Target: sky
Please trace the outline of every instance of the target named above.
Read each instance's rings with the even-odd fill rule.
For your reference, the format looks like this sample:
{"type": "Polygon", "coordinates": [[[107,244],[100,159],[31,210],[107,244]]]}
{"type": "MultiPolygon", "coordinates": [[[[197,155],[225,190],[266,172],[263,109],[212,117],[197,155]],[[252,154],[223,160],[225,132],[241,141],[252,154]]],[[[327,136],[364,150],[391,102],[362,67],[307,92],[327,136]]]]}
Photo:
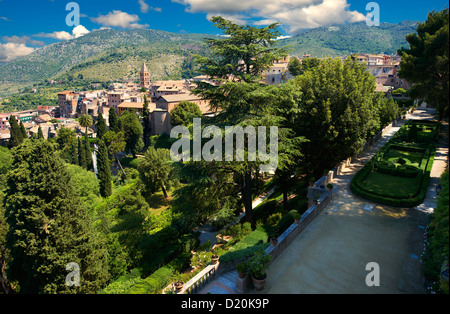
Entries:
{"type": "MultiPolygon", "coordinates": [[[[305,29],[364,21],[368,13],[373,12],[373,7],[365,7],[372,1],[356,0],[107,0],[0,0],[0,62],[7,62],[28,54],[41,47],[58,41],[69,40],[102,28],[127,29],[155,29],[178,33],[195,33],[218,34],[219,32],[208,19],[213,16],[220,15],[237,23],[261,27],[277,22],[282,23],[280,29],[286,36],[294,35],[305,29]]],[[[380,0],[375,2],[379,8],[380,22],[398,23],[404,20],[425,21],[429,11],[443,9],[448,6],[448,1],[438,0],[380,0]]]]}

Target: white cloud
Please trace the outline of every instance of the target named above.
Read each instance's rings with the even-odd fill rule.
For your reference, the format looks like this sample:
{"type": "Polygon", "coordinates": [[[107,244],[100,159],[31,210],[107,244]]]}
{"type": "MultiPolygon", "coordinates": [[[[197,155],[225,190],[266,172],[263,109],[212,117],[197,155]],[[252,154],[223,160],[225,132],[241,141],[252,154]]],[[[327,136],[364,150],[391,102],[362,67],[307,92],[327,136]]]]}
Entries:
{"type": "Polygon", "coordinates": [[[56,31],[52,33],[40,33],[35,35],[35,37],[50,38],[61,40],[68,40],[73,39],[73,36],[69,33],[65,31],[56,31]]]}
{"type": "Polygon", "coordinates": [[[365,15],[356,11],[350,11],[347,0],[280,0],[276,1],[270,0],[223,0],[219,1],[203,0],[171,0],[186,6],[186,11],[193,13],[204,12],[208,13],[208,17],[216,15],[220,15],[224,17],[233,18],[241,23],[251,23],[255,25],[267,25],[276,22],[281,22],[286,31],[290,33],[295,33],[303,29],[355,22],[365,20],[365,15]]]}
{"type": "Polygon", "coordinates": [[[88,31],[83,25],[77,25],[72,31],[72,35],[73,33],[74,38],[77,38],[89,33],[89,29],[88,31]]]}
{"type": "Polygon", "coordinates": [[[36,49],[34,48],[25,46],[25,44],[21,43],[20,43],[9,42],[4,44],[0,43],[0,62],[9,62],[14,60],[20,57],[25,56],[31,53],[36,49]]]}
{"type": "Polygon", "coordinates": [[[154,7],[147,4],[145,0],[138,0],[138,5],[139,3],[141,13],[148,13],[150,11],[162,12],[162,9],[158,7],[154,7]]]}
{"type": "Polygon", "coordinates": [[[63,31],[56,31],[52,33],[41,33],[34,35],[34,37],[49,38],[51,38],[59,40],[68,40],[77,38],[89,33],[89,29],[88,31],[83,25],[80,25],[75,27],[74,28],[71,35],[69,32],[63,31]]]}
{"type": "Polygon", "coordinates": [[[149,10],[149,5],[144,1],[146,0],[138,0],[138,4],[140,5],[140,9],[141,13],[147,13],[149,10]]]}
{"type": "Polygon", "coordinates": [[[137,23],[139,21],[139,17],[134,14],[129,14],[125,12],[118,10],[114,10],[105,15],[100,15],[96,18],[91,18],[92,21],[103,26],[110,27],[119,27],[125,29],[134,29],[145,28],[149,26],[148,24],[144,24],[144,25],[137,23]]]}
{"type": "Polygon", "coordinates": [[[15,35],[11,36],[3,36],[2,40],[5,42],[10,42],[18,44],[25,44],[25,46],[28,42],[30,45],[37,46],[43,46],[46,44],[42,41],[39,41],[31,39],[29,36],[18,36],[15,35]]]}

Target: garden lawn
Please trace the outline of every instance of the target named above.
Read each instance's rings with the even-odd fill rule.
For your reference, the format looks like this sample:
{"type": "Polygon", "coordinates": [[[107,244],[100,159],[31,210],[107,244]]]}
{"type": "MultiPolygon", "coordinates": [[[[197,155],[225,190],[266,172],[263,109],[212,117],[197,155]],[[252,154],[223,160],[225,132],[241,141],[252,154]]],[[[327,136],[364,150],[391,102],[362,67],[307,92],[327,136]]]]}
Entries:
{"type": "Polygon", "coordinates": [[[372,171],[366,178],[361,181],[361,184],[364,185],[365,189],[379,195],[390,197],[394,197],[405,198],[412,194],[416,194],[418,191],[420,186],[418,180],[420,180],[420,176],[418,174],[418,178],[408,178],[390,175],[381,173],[376,171],[372,171]]]}

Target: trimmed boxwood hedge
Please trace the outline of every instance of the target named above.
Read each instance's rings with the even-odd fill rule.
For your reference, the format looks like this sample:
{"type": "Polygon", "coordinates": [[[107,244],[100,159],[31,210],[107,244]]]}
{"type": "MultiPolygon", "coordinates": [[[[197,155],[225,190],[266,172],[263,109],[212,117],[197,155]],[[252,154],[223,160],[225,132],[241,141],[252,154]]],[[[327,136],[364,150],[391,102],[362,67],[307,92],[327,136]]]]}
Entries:
{"type": "MultiPolygon", "coordinates": [[[[436,143],[408,143],[402,142],[404,139],[401,132],[403,128],[408,128],[411,121],[404,125],[394,137],[380,149],[366,165],[353,177],[350,187],[353,193],[364,198],[381,204],[399,207],[415,207],[422,203],[426,195],[429,183],[430,174],[436,152],[436,143]],[[383,195],[369,189],[361,183],[373,170],[384,174],[409,178],[417,180],[417,185],[418,189],[406,195],[398,195],[395,197],[383,195]],[[405,151],[424,152],[419,168],[412,166],[407,162],[403,165],[398,166],[393,163],[383,159],[385,153],[387,153],[390,148],[405,151]]],[[[433,136],[434,141],[438,139],[440,124],[435,122],[427,122],[425,123],[430,126],[435,125],[435,132],[433,136]]],[[[420,125],[423,121],[415,121],[420,125]]]]}

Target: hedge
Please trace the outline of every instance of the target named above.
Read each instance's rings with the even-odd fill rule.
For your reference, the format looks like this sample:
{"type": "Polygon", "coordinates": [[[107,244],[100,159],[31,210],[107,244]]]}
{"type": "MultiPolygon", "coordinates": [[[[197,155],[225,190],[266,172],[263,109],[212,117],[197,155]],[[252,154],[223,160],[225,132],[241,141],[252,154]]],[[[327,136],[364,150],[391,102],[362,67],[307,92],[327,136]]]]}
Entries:
{"type": "MultiPolygon", "coordinates": [[[[382,204],[398,207],[414,207],[422,203],[426,195],[428,188],[431,170],[436,152],[436,144],[432,142],[427,144],[423,143],[410,143],[400,142],[405,140],[405,132],[413,122],[410,120],[397,132],[389,142],[384,145],[362,169],[353,177],[350,187],[353,193],[369,200],[382,204]],[[406,195],[398,195],[394,197],[380,194],[367,188],[362,186],[361,183],[373,170],[384,174],[409,178],[416,180],[418,189],[406,195]],[[423,152],[422,159],[419,169],[410,165],[406,158],[402,158],[407,162],[397,167],[392,161],[392,157],[389,162],[383,159],[384,155],[392,148],[398,150],[416,152],[423,152]]],[[[437,140],[439,135],[440,124],[435,122],[424,121],[415,121],[419,126],[422,124],[433,125],[435,129],[433,136],[433,140],[437,140]]]]}
{"type": "Polygon", "coordinates": [[[420,184],[420,188],[414,196],[406,198],[395,198],[378,195],[370,191],[364,189],[358,185],[358,181],[361,180],[370,173],[371,169],[370,167],[365,167],[358,172],[354,177],[351,182],[350,188],[352,192],[364,198],[381,204],[388,205],[396,207],[414,207],[420,205],[423,201],[426,195],[428,188],[431,170],[436,152],[434,148],[429,158],[424,174],[422,176],[420,184]]]}
{"type": "Polygon", "coordinates": [[[231,248],[224,254],[220,256],[220,262],[225,263],[239,259],[248,257],[252,256],[255,252],[260,250],[264,250],[270,245],[268,242],[270,235],[272,231],[271,227],[267,225],[261,225],[231,248]]]}

